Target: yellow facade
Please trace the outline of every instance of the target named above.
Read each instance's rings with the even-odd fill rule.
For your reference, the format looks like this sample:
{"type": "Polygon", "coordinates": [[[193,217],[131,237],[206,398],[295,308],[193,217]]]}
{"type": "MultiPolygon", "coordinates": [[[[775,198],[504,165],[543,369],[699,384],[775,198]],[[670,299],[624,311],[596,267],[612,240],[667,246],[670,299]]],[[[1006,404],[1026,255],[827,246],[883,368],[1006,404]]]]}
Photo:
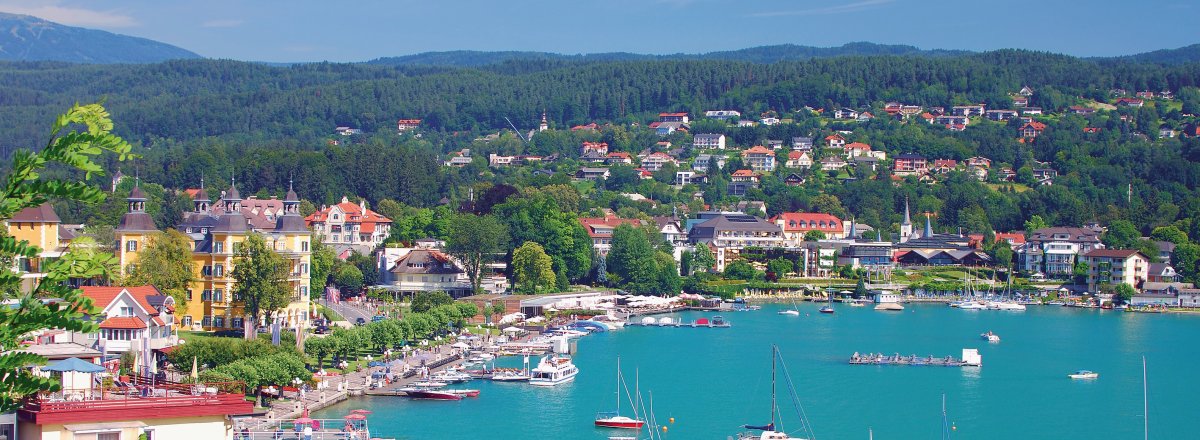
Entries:
{"type": "Polygon", "coordinates": [[[26,241],[31,245],[36,246],[42,250],[37,257],[28,259],[21,258],[14,262],[14,269],[21,274],[21,292],[26,293],[32,292],[38,280],[44,276],[45,263],[62,255],[62,248],[58,232],[60,222],[49,205],[45,205],[40,207],[23,210],[5,223],[7,233],[19,241],[26,241]]]}
{"type": "Polygon", "coordinates": [[[18,433],[20,440],[67,440],[96,439],[98,434],[118,434],[119,440],[137,440],[142,433],[149,432],[156,439],[209,439],[220,440],[233,438],[233,424],[223,415],[207,416],[154,419],[135,421],[88,423],[49,424],[41,425],[24,422],[19,424],[18,433]]]}
{"type": "MultiPolygon", "coordinates": [[[[180,325],[186,328],[209,330],[238,330],[243,328],[244,313],[241,301],[232,297],[236,284],[232,276],[234,255],[237,249],[250,233],[260,233],[268,245],[291,263],[288,280],[292,290],[292,303],[277,313],[285,327],[294,327],[307,325],[310,306],[309,298],[310,288],[309,273],[311,266],[311,234],[307,229],[291,231],[262,230],[228,231],[204,227],[201,232],[180,229],[182,232],[211,238],[202,249],[201,242],[196,240],[192,255],[192,268],[195,280],[190,287],[186,310],[178,316],[180,325]]],[[[136,231],[124,231],[118,228],[116,234],[120,243],[119,257],[123,270],[137,262],[137,251],[142,249],[146,234],[136,231]],[[128,247],[123,244],[129,241],[140,241],[137,247],[128,247]]],[[[197,202],[197,214],[206,214],[207,203],[197,202]]],[[[230,199],[229,206],[233,212],[237,212],[237,200],[230,199]]]]}

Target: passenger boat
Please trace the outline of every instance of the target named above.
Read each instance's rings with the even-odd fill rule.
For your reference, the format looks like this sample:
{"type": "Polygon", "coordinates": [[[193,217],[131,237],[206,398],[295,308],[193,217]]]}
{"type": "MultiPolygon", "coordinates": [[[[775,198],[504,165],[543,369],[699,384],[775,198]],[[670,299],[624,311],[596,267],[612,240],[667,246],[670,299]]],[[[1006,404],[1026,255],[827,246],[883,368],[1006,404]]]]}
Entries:
{"type": "Polygon", "coordinates": [[[520,382],[529,381],[531,377],[528,372],[520,370],[501,370],[493,373],[489,380],[503,382],[520,382]]]}
{"type": "Polygon", "coordinates": [[[406,396],[413,399],[430,400],[447,400],[454,401],[463,399],[462,395],[456,394],[451,392],[422,387],[409,387],[400,389],[406,396]]]}
{"type": "Polygon", "coordinates": [[[542,358],[537,367],[532,370],[529,383],[536,386],[552,386],[573,381],[575,377],[579,372],[578,368],[574,365],[569,357],[561,355],[550,355],[542,358]]]}
{"type": "Polygon", "coordinates": [[[620,360],[618,357],[617,362],[616,399],[615,411],[598,413],[594,421],[594,425],[598,427],[625,429],[640,429],[644,426],[645,422],[637,417],[637,405],[633,404],[632,400],[632,396],[626,396],[630,398],[630,404],[634,409],[633,418],[620,415],[620,408],[622,393],[622,388],[626,388],[620,368],[620,360]]]}
{"type": "Polygon", "coordinates": [[[989,331],[981,334],[981,338],[989,342],[1000,342],[1000,337],[992,332],[993,331],[989,331]]]}
{"type": "Polygon", "coordinates": [[[1088,370],[1079,370],[1074,373],[1068,374],[1068,377],[1072,379],[1094,379],[1098,378],[1098,373],[1093,372],[1088,370]]]}

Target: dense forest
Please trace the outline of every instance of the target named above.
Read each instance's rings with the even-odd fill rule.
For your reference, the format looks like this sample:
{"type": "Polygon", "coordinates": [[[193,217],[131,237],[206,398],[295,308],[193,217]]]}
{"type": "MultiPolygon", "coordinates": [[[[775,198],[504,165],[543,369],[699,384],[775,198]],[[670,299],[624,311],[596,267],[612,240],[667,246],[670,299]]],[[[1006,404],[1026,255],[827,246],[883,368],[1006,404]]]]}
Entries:
{"type": "MultiPolygon", "coordinates": [[[[795,136],[823,136],[837,130],[853,131],[848,140],[868,143],[878,150],[960,160],[980,154],[1017,171],[1049,165],[1060,173],[1054,185],[1030,188],[1027,172],[1018,176],[1027,185],[1006,185],[991,176],[984,182],[953,174],[935,186],[908,179],[893,185],[886,169],[841,180],[816,173],[804,187],[785,187],[778,172],[744,198],[767,201],[767,213],[808,209],[855,217],[888,233],[896,230],[906,197],[918,212],[936,212],[939,229],[1019,230],[1033,214],[1052,224],[1077,225],[1090,221],[1130,220],[1145,234],[1167,224],[1194,231],[1192,219],[1200,217],[1200,143],[1194,138],[1157,139],[1159,126],[1181,129],[1193,123],[1200,103],[1200,64],[1156,64],[1117,59],[1093,60],[1016,50],[950,56],[853,56],[767,63],[708,60],[572,61],[546,59],[511,60],[474,68],[320,63],[281,67],[222,60],[192,60],[143,65],[0,64],[0,153],[39,145],[53,116],[71,103],[104,100],[116,119],[116,132],[135,143],[142,158],[136,165],[143,181],[169,190],[197,186],[202,177],[223,183],[236,176],[244,194],[279,195],[294,178],[297,192],[317,206],[348,196],[365,197],[369,203],[398,202],[408,209],[429,209],[448,199],[454,205],[497,184],[538,187],[570,183],[581,141],[607,141],[614,151],[642,152],[663,140],[644,127],[662,111],[686,111],[695,116],[712,109],[737,109],[745,115],[777,115],[793,123],[742,128],[709,119],[693,122],[692,132],[723,132],[740,147],[795,136]],[[1010,108],[1012,94],[1025,84],[1036,90],[1029,103],[1050,112],[1045,133],[1029,142],[1019,142],[1014,123],[977,123],[961,133],[931,125],[880,118],[868,123],[829,122],[802,109],[879,108],[888,100],[933,107],[982,102],[993,108],[1010,108]],[[1111,89],[1177,91],[1179,104],[1105,110],[1088,116],[1064,114],[1069,105],[1111,101],[1111,89]],[[560,155],[558,162],[507,169],[488,169],[488,153],[560,155]],[[440,166],[447,152],[470,147],[476,162],[462,169],[440,166]],[[534,127],[544,110],[553,129],[524,140],[508,129],[510,120],[523,132],[534,127]],[[418,133],[395,134],[396,119],[423,118],[418,133]],[[344,137],[332,133],[336,126],[360,128],[364,134],[344,137]],[[565,128],[594,121],[602,125],[596,131],[572,131],[565,128]]],[[[574,187],[585,196],[571,210],[583,213],[606,207],[628,214],[667,215],[679,205],[702,208],[690,194],[703,191],[704,202],[717,205],[737,201],[723,190],[731,166],[701,187],[672,188],[668,171],[642,181],[630,167],[613,167],[613,177],[600,188],[574,187]],[[623,192],[644,194],[650,201],[635,202],[618,195],[623,192]]],[[[120,207],[116,213],[81,210],[66,214],[68,221],[111,221],[120,207]]],[[[678,147],[690,144],[690,136],[680,133],[665,138],[678,147]]],[[[175,215],[159,215],[165,227],[175,215]]]]}

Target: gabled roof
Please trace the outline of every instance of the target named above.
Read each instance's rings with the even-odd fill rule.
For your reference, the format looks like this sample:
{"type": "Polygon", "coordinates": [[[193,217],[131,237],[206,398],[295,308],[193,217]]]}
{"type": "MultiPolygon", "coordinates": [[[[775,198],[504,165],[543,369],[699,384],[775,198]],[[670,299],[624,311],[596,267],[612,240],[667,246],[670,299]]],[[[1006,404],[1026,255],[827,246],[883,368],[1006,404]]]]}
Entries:
{"type": "Polygon", "coordinates": [[[1132,249],[1095,249],[1084,254],[1084,257],[1111,258],[1119,258],[1126,259],[1136,255],[1140,255],[1144,258],[1148,258],[1139,251],[1132,249]]]}
{"type": "Polygon", "coordinates": [[[642,225],[642,221],[638,219],[624,219],[609,215],[601,218],[594,218],[582,217],[578,219],[588,233],[593,238],[605,236],[609,236],[612,234],[601,234],[597,233],[597,229],[605,230],[614,229],[622,224],[626,224],[637,227],[642,225]]]}
{"type": "Polygon", "coordinates": [[[844,141],[846,139],[839,134],[833,134],[825,137],[824,139],[828,141],[829,140],[837,140],[839,139],[844,141]]]}
{"type": "Polygon", "coordinates": [[[746,169],[740,169],[731,174],[732,177],[752,177],[756,174],[752,170],[746,169]]]}
{"type": "Polygon", "coordinates": [[[60,223],[61,221],[55,212],[52,206],[48,203],[43,204],[35,207],[31,207],[23,209],[14,215],[9,221],[14,222],[45,223],[60,223]]]}
{"type": "Polygon", "coordinates": [[[163,304],[162,299],[157,297],[166,296],[155,287],[150,285],[142,286],[84,286],[80,287],[84,296],[92,299],[94,307],[100,310],[106,310],[124,291],[148,314],[152,316],[161,312],[153,303],[163,304]]]}
{"type": "Polygon", "coordinates": [[[376,223],[392,223],[392,220],[370,209],[364,209],[358,204],[352,203],[345,199],[340,203],[325,208],[325,209],[317,211],[305,218],[306,222],[310,224],[316,222],[326,222],[333,206],[337,207],[346,214],[346,222],[376,223]]]}
{"type": "Polygon", "coordinates": [[[785,232],[816,230],[823,230],[841,232],[843,228],[841,219],[833,215],[825,213],[810,213],[795,212],[791,213],[781,213],[770,219],[771,222],[779,224],[785,232]]]}
{"type": "Polygon", "coordinates": [[[753,147],[742,152],[742,156],[747,156],[752,154],[756,154],[773,155],[774,153],[772,150],[760,145],[757,145],[753,147]]]}
{"type": "Polygon", "coordinates": [[[105,329],[143,329],[147,328],[146,322],[136,316],[123,316],[119,317],[112,317],[108,318],[99,325],[100,328],[105,329]]]}
{"type": "Polygon", "coordinates": [[[846,144],[843,148],[848,151],[851,150],[864,150],[869,151],[871,150],[871,146],[865,143],[859,142],[854,142],[852,143],[846,144]]]}
{"type": "Polygon", "coordinates": [[[439,251],[430,249],[416,249],[397,260],[393,266],[389,271],[393,273],[408,274],[458,274],[463,272],[451,258],[445,254],[439,251]]]}

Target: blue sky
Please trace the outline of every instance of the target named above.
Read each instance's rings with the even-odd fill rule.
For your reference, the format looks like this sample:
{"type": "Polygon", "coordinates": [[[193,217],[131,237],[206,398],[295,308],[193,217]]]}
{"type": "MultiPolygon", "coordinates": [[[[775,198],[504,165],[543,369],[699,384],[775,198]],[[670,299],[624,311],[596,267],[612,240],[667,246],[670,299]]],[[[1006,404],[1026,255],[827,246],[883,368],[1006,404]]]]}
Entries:
{"type": "Polygon", "coordinates": [[[695,53],[788,43],[827,47],[857,41],[912,45],[923,48],[980,50],[1022,48],[1087,56],[1122,55],[1200,43],[1200,32],[1194,23],[1200,16],[1200,5],[1194,0],[1006,0],[989,2],[968,0],[685,0],[423,0],[0,0],[0,11],[29,14],[70,25],[95,28],[167,42],[209,57],[267,61],[359,61],[382,57],[443,50],[525,50],[567,53],[626,52],[647,53],[695,53]]]}

